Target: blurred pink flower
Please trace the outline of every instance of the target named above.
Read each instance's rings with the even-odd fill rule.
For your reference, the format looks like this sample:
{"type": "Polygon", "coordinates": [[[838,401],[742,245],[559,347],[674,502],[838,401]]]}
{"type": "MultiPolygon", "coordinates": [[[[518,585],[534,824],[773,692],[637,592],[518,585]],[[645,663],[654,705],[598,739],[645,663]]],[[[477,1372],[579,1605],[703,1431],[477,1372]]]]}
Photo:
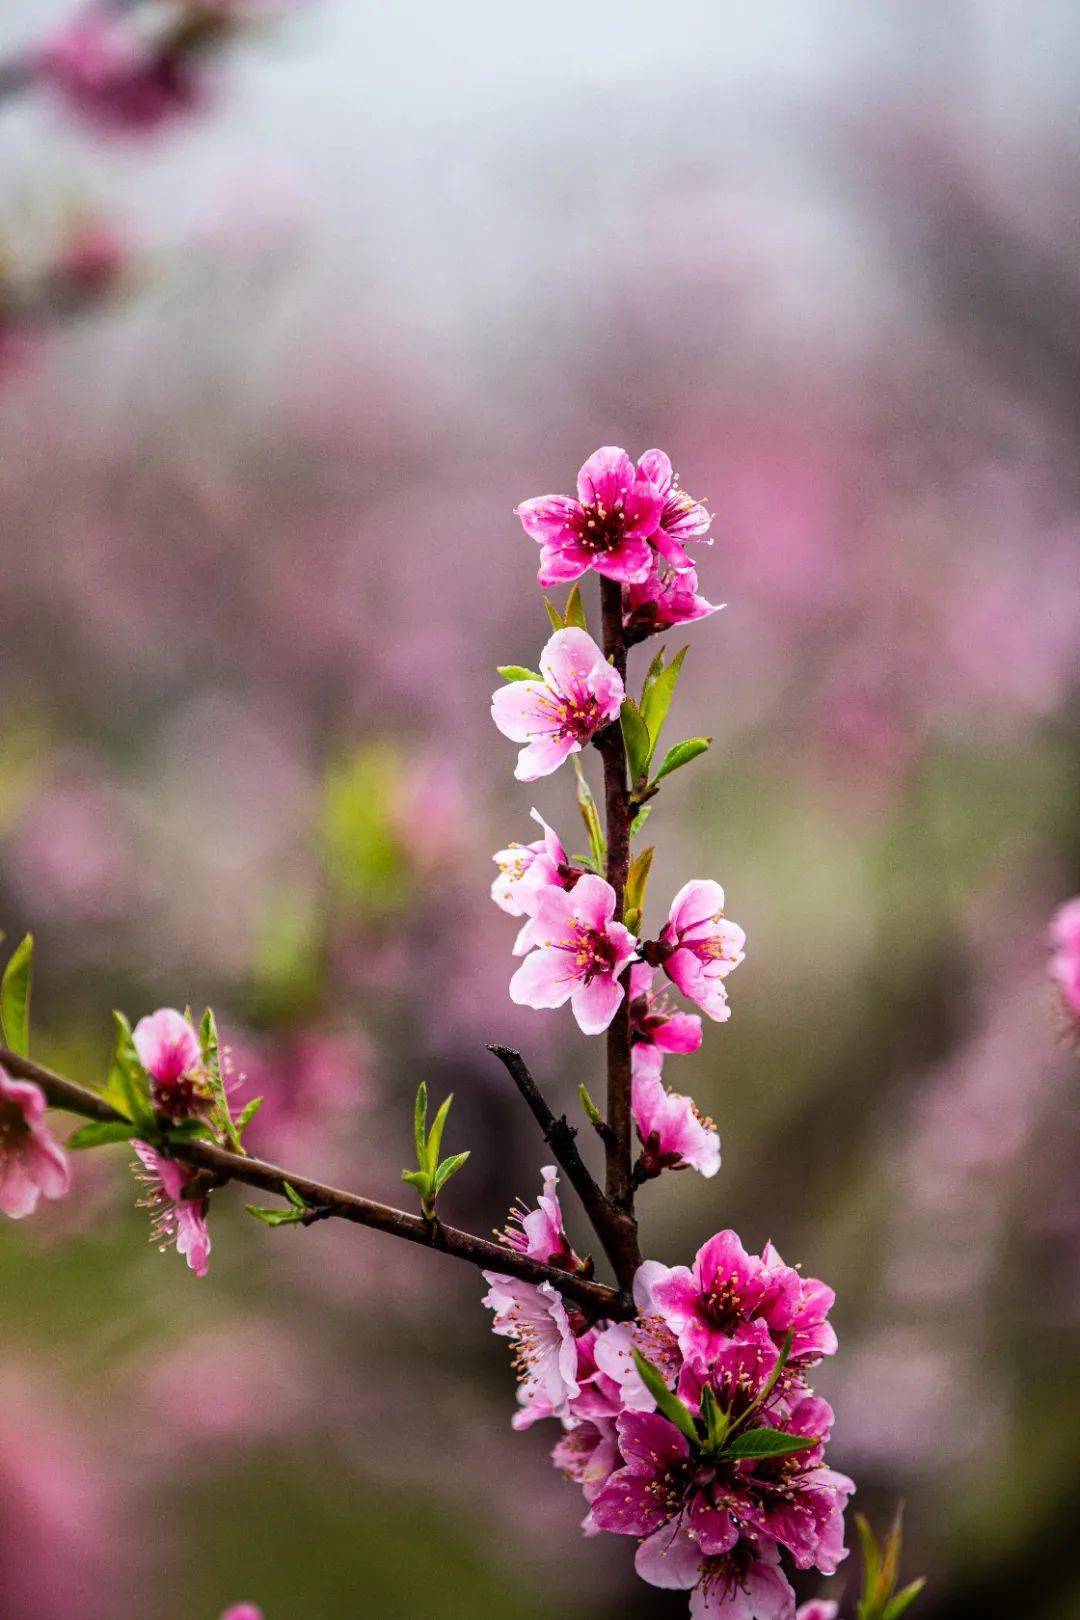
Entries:
{"type": "Polygon", "coordinates": [[[185,1256],[189,1267],[198,1278],[207,1274],[211,1241],[206,1219],[206,1198],[184,1198],[183,1191],[187,1176],[179,1163],[160,1154],[147,1143],[133,1139],[132,1145],[146,1172],[137,1172],[138,1177],[148,1189],[148,1197],[139,1203],[152,1213],[151,1237],[162,1249],[173,1242],[179,1254],[185,1256]]]}
{"type": "Polygon", "coordinates": [[[165,37],[157,41],[142,39],[125,19],[89,9],[54,33],[40,49],[36,66],[41,79],[51,85],[72,114],[97,130],[112,133],[145,134],[194,109],[201,99],[201,86],[191,51],[183,48],[179,40],[165,37]]]}
{"type": "Polygon", "coordinates": [[[242,1603],[231,1607],[222,1613],[220,1620],[263,1620],[262,1611],[253,1605],[246,1603],[242,1603]]]}
{"type": "Polygon", "coordinates": [[[1050,962],[1050,974],[1058,985],[1064,1007],[1072,1019],[1080,1025],[1080,895],[1060,906],[1053,916],[1050,927],[1050,937],[1054,952],[1050,962]]]}
{"type": "Polygon", "coordinates": [[[80,221],[70,230],[50,268],[50,280],[59,291],[83,299],[97,298],[113,289],[125,271],[129,257],[127,243],[116,228],[106,219],[87,218],[80,221]]]}
{"type": "Polygon", "coordinates": [[[609,883],[593,874],[585,874],[570,893],[551,888],[542,893],[534,920],[536,936],[545,942],[529,954],[510,981],[509,994],[514,1003],[541,1009],[561,1007],[569,1000],[580,1028],[587,1034],[599,1034],[608,1027],[625,993],[618,977],[637,949],[635,937],[614,918],[616,896],[609,883]]]}
{"type": "Polygon", "coordinates": [[[711,1120],[703,1119],[691,1098],[668,1090],[661,1079],[663,1054],[657,1047],[637,1044],[633,1047],[632,1108],[634,1121],[642,1146],[641,1173],[650,1178],[667,1169],[693,1168],[710,1179],[720,1168],[721,1154],[719,1137],[711,1120]]]}
{"type": "Polygon", "coordinates": [[[678,893],[672,903],[668,922],[660,935],[660,949],[656,954],[665,972],[681,991],[700,1006],[714,1021],[726,1021],[730,1014],[723,981],[744,959],[745,935],[743,929],[723,918],[724,890],[713,880],[690,880],[678,893]]]}
{"type": "Polygon", "coordinates": [[[531,781],[549,774],[619,716],[624,694],[623,681],[585,630],[570,628],[555,632],[546,645],[540,659],[541,680],[521,680],[508,683],[493,694],[491,713],[499,730],[513,740],[527,744],[520,752],[515,774],[518,780],[531,781]]]}
{"type": "Polygon", "coordinates": [[[227,1085],[249,1100],[261,1095],[264,1100],[246,1135],[258,1152],[289,1157],[319,1151],[325,1161],[351,1119],[371,1102],[371,1054],[362,1035],[354,1031],[302,1030],[275,1034],[256,1044],[250,1037],[229,1035],[222,1047],[222,1063],[227,1085]]]}
{"type": "Polygon", "coordinates": [[[838,1604],[831,1600],[815,1599],[799,1606],[796,1611],[795,1620],[836,1620],[838,1613],[838,1604]]]}
{"type": "Polygon", "coordinates": [[[11,1079],[0,1066],[0,1211],[12,1218],[19,1219],[34,1213],[42,1195],[49,1199],[59,1199],[69,1191],[71,1180],[67,1156],[44,1123],[45,1098],[40,1088],[33,1083],[11,1079]]]}
{"type": "Polygon", "coordinates": [[[644,453],[638,460],[638,474],[647,478],[663,501],[658,525],[651,537],[652,545],[678,573],[692,572],[692,562],[685,548],[686,541],[706,541],[712,518],[705,505],[695,500],[679,487],[679,477],[673,470],[670,458],[661,450],[653,449],[644,453]]]}
{"type": "Polygon", "coordinates": [[[664,501],[645,473],[636,470],[625,451],[608,445],[595,452],[580,469],[577,482],[578,499],[560,495],[548,495],[523,502],[514,509],[527,533],[542,545],[539,581],[545,587],[579,579],[591,567],[606,577],[626,582],[645,578],[653,556],[647,539],[655,533],[664,501]]]}

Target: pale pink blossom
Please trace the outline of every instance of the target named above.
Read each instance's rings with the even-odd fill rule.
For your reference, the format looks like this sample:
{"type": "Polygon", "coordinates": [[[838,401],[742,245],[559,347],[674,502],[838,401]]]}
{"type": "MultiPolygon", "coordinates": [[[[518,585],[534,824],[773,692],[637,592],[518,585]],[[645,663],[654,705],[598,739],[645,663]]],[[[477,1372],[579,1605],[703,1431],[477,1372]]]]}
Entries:
{"type": "Polygon", "coordinates": [[[618,977],[635,953],[637,940],[614,916],[617,897],[608,882],[592,874],[585,874],[570,893],[550,888],[541,894],[535,918],[535,936],[544,941],[527,956],[510,981],[509,994],[515,1003],[540,1009],[560,1007],[569,1000],[580,1028],[587,1034],[599,1034],[608,1027],[625,993],[618,977]]]}
{"type": "Polygon", "coordinates": [[[720,1140],[712,1121],[702,1117],[691,1098],[666,1089],[661,1076],[664,1055],[658,1047],[636,1044],[632,1050],[632,1109],[634,1121],[642,1146],[641,1173],[647,1177],[655,1176],[665,1169],[693,1168],[708,1179],[716,1174],[721,1162],[720,1140]]]}
{"type": "Polygon", "coordinates": [[[833,1600],[813,1599],[799,1606],[796,1612],[795,1620],[836,1620],[839,1612],[838,1604],[833,1600]]]}
{"type": "Polygon", "coordinates": [[[558,1174],[554,1164],[542,1168],[542,1190],[534,1210],[520,1203],[511,1210],[502,1237],[509,1246],[533,1259],[570,1271],[580,1271],[585,1263],[575,1254],[566,1234],[560,1201],[557,1192],[558,1174]]]}
{"type": "Polygon", "coordinates": [[[725,1620],[792,1620],[795,1610],[794,1594],[779,1564],[779,1554],[774,1544],[759,1538],[755,1543],[746,1539],[727,1556],[703,1560],[691,1598],[689,1613],[692,1620],[709,1620],[713,1616],[725,1620]]]}
{"type": "Polygon", "coordinates": [[[16,1220],[33,1214],[42,1196],[51,1200],[63,1197],[70,1189],[71,1175],[67,1156],[44,1122],[46,1103],[42,1090],[35,1083],[12,1079],[0,1066],[0,1211],[16,1220]]]}
{"type": "Polygon", "coordinates": [[[699,1049],[702,1041],[702,1026],[700,1017],[674,1009],[664,994],[651,989],[655,971],[647,962],[634,964],[630,979],[630,1009],[632,1038],[635,1044],[653,1045],[663,1053],[688,1053],[699,1049]]]}
{"type": "Polygon", "coordinates": [[[692,567],[679,573],[658,553],[653,559],[649,573],[641,580],[624,586],[622,595],[623,627],[631,641],[640,641],[650,635],[697,621],[720,611],[724,604],[712,604],[699,593],[697,573],[692,567]]]}
{"type": "Polygon", "coordinates": [[[543,830],[543,837],[526,845],[513,844],[495,854],[493,858],[500,870],[492,884],[491,895],[496,904],[509,915],[528,919],[519,931],[513,948],[514,954],[521,955],[539,941],[532,937],[531,921],[535,914],[541,893],[547,888],[571,890],[585,870],[570,860],[559,838],[536,809],[530,813],[543,830]]]}
{"type": "Polygon", "coordinates": [[[99,131],[144,135],[194,108],[200,100],[201,86],[191,54],[167,39],[156,41],[144,39],[121,17],[111,17],[103,11],[88,10],[53,34],[40,49],[36,64],[39,77],[51,86],[72,114],[99,131]]]}
{"type": "Polygon", "coordinates": [[[481,1302],[495,1313],[491,1331],[515,1342],[514,1363],[527,1398],[535,1392],[543,1396],[552,1416],[562,1416],[568,1411],[568,1403],[581,1392],[577,1376],[578,1354],[566,1307],[561,1296],[549,1282],[534,1285],[509,1276],[486,1271],[482,1274],[490,1289],[481,1302]]]}
{"type": "Polygon", "coordinates": [[[656,531],[665,502],[646,474],[636,469],[624,449],[608,446],[597,451],[583,464],[577,479],[577,499],[557,494],[527,500],[514,509],[527,533],[541,544],[540,583],[546,586],[577,580],[591,567],[598,573],[625,583],[646,578],[653,554],[647,541],[656,531]]]}
{"type": "Polygon", "coordinates": [[[173,1243],[196,1276],[203,1277],[207,1273],[211,1241],[206,1219],[207,1201],[205,1197],[189,1198],[184,1196],[184,1187],[191,1174],[176,1161],[166,1157],[144,1141],[134,1140],[132,1145],[145,1171],[137,1175],[148,1189],[148,1195],[141,1203],[152,1215],[151,1238],[162,1248],[173,1243]]]}
{"type": "Polygon", "coordinates": [[[1050,962],[1050,973],[1058,985],[1065,1011],[1080,1024],[1080,895],[1059,907],[1051,920],[1050,937],[1054,952],[1050,962]]]}
{"type": "Polygon", "coordinates": [[[162,1008],[139,1020],[133,1031],[133,1040],[139,1059],[150,1078],[154,1101],[159,1110],[173,1119],[187,1118],[206,1111],[212,1099],[203,1069],[202,1055],[197,1033],[187,1018],[174,1008],[162,1008]]]}
{"type": "Polygon", "coordinates": [[[624,695],[623,681],[588,634],[575,627],[554,632],[540,657],[541,680],[512,681],[492,694],[492,715],[500,731],[516,742],[524,743],[515,771],[517,779],[529,782],[554,771],[566,758],[582,749],[600,730],[618,718],[624,695]]]}
{"type": "Polygon", "coordinates": [[[615,1417],[599,1416],[595,1418],[578,1420],[555,1445],[552,1451],[552,1460],[565,1476],[581,1486],[586,1501],[591,1503],[603,1488],[620,1461],[615,1417]]]}
{"type": "Polygon", "coordinates": [[[723,981],[744,959],[745,934],[741,928],[724,917],[724,890],[713,880],[690,880],[676,895],[654,954],[673,983],[715,1021],[726,1021],[730,1014],[723,981]]]}
{"type": "Polygon", "coordinates": [[[669,457],[661,450],[653,449],[644,453],[638,460],[638,475],[648,479],[663,502],[658,524],[651,537],[652,544],[673,568],[680,572],[691,571],[692,562],[685,548],[686,541],[701,541],[712,544],[707,532],[713,520],[704,503],[697,501],[682,489],[669,457]]]}

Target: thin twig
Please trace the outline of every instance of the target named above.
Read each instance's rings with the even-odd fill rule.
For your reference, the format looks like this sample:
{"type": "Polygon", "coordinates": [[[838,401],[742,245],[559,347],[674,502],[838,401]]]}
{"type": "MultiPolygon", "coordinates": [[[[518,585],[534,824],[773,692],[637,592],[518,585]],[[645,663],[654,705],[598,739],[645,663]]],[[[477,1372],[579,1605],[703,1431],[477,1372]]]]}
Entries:
{"type": "MultiPolygon", "coordinates": [[[[548,1282],[594,1317],[623,1318],[633,1313],[624,1296],[613,1289],[531,1259],[514,1250],[469,1233],[330,1186],[256,1158],[238,1155],[210,1141],[196,1140],[169,1147],[176,1160],[209,1173],[222,1182],[235,1181],[287,1198],[287,1182],[320,1219],[341,1218],[456,1257],[480,1267],[515,1276],[533,1284],[548,1282]]],[[[108,1122],[124,1120],[99,1094],[0,1045],[0,1064],[8,1073],[38,1084],[51,1105],[93,1120],[108,1122]]]]}

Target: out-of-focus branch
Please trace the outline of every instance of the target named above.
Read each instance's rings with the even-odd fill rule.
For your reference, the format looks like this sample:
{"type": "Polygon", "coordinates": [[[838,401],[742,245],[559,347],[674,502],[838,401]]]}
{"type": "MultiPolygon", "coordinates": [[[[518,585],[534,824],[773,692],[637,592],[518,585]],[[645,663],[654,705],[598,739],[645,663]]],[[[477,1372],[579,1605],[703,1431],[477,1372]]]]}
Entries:
{"type": "MultiPolygon", "coordinates": [[[[546,1282],[594,1317],[623,1318],[633,1313],[624,1296],[612,1288],[531,1259],[510,1248],[472,1234],[327,1185],[259,1159],[234,1153],[210,1141],[194,1140],[169,1149],[178,1162],[204,1172],[220,1183],[235,1181],[288,1199],[287,1183],[312,1211],[312,1219],[341,1218],[458,1258],[480,1267],[515,1276],[534,1285],[546,1282]]],[[[0,1064],[9,1074],[37,1083],[50,1106],[105,1123],[124,1119],[99,1094],[0,1045],[0,1064]]]]}

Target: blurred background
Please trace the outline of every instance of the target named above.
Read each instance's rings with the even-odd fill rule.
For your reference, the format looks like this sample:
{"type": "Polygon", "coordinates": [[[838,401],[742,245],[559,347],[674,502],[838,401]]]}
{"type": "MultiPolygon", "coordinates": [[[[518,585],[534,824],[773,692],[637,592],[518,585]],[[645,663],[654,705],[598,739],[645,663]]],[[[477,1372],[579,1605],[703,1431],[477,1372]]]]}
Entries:
{"type": "MultiPolygon", "coordinates": [[[[689,876],[717,876],[750,940],[727,1024],[667,1071],[719,1123],[725,1164],[716,1180],[668,1176],[640,1196],[646,1252],[674,1264],[727,1223],[836,1285],[840,1353],[816,1381],[839,1414],[833,1453],[876,1522],[907,1500],[907,1573],[929,1575],[923,1617],[1077,1616],[1077,1059],[1045,970],[1048,915],[1080,886],[1076,658],[1080,612],[1080,172],[1077,167],[1080,22],[1073,4],[884,3],[496,5],[305,0],[202,42],[191,77],[113,117],[60,49],[71,0],[6,0],[0,19],[0,349],[0,924],[37,934],[36,1055],[83,1079],[105,1074],[110,1010],[213,1002],[247,1091],[268,1096],[250,1141],[290,1165],[398,1202],[416,1080],[457,1095],[446,1145],[474,1153],[445,1196],[447,1217],[484,1232],[538,1185],[545,1149],[485,1041],[517,1043],[564,1107],[601,1061],[567,1016],[513,1009],[506,995],[515,925],[489,902],[490,851],[531,835],[530,805],[578,839],[567,774],[524,788],[487,711],[497,661],[533,664],[548,630],[515,501],[565,488],[596,444],[662,445],[717,516],[699,585],[725,612],[692,629],[675,726],[717,738],[708,759],[670,781],[654,814],[653,914],[689,876]],[[51,41],[51,78],[22,82],[41,41],[51,41]]],[[[629,1544],[580,1538],[581,1498],[546,1461],[554,1430],[512,1435],[513,1380],[469,1269],[353,1229],[266,1232],[219,1195],[207,1281],[150,1247],[123,1146],[77,1159],[74,1196],[0,1232],[0,1615],[6,1620],[206,1620],[245,1596],[276,1620],[678,1616],[686,1601],[635,1582],[629,1544]]]]}

